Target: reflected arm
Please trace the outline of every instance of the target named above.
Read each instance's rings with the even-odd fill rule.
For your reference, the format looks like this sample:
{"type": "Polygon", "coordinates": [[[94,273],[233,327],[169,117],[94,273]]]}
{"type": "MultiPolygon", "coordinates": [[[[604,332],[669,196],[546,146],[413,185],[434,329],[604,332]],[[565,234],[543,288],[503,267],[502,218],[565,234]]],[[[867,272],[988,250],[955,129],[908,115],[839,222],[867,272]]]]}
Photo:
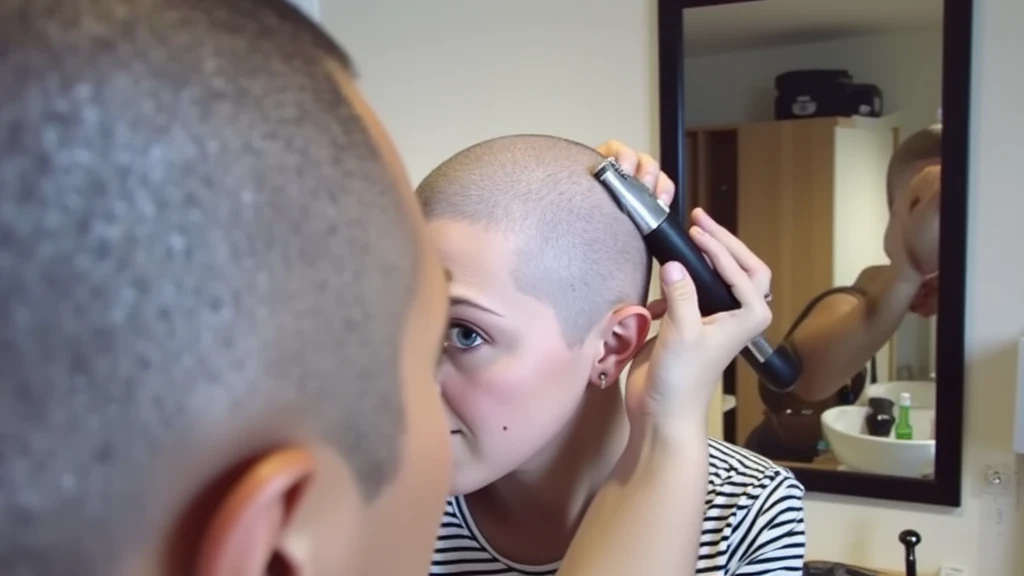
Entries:
{"type": "Polygon", "coordinates": [[[803,360],[803,372],[794,389],[795,393],[807,400],[816,401],[832,395],[868,362],[895,333],[908,311],[921,284],[920,276],[904,268],[890,265],[870,268],[863,270],[855,285],[863,290],[865,296],[858,298],[849,294],[839,294],[826,298],[816,306],[790,336],[789,342],[803,360]]]}

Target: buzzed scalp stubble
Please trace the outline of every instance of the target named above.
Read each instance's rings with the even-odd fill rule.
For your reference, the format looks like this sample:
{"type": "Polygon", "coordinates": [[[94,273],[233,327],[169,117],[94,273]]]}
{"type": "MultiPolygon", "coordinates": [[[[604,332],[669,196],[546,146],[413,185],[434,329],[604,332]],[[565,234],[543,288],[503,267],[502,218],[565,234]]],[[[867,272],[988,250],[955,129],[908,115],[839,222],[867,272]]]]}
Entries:
{"type": "Polygon", "coordinates": [[[901,142],[897,147],[889,161],[886,180],[888,206],[892,207],[897,192],[900,186],[905,185],[910,172],[916,163],[925,161],[938,160],[942,159],[942,124],[936,124],[916,132],[901,142]]]}
{"type": "Polygon", "coordinates": [[[491,139],[462,150],[434,169],[417,188],[417,196],[428,219],[448,219],[489,226],[508,236],[515,243],[515,262],[510,274],[518,289],[552,306],[568,344],[579,345],[600,319],[619,305],[646,302],[652,261],[639,233],[591,173],[603,158],[595,149],[573,141],[546,135],[516,135],[491,139]]]}
{"type": "Polygon", "coordinates": [[[169,492],[181,469],[196,469],[180,481],[199,484],[223,467],[281,443],[324,437],[342,452],[367,500],[375,497],[395,474],[404,420],[396,355],[420,265],[406,213],[364,126],[324,66],[326,58],[344,64],[345,57],[320,30],[286,2],[271,0],[11,0],[0,4],[0,376],[0,561],[7,576],[46,574],[110,574],[125,551],[151,541],[154,529],[173,521],[169,492]]]}

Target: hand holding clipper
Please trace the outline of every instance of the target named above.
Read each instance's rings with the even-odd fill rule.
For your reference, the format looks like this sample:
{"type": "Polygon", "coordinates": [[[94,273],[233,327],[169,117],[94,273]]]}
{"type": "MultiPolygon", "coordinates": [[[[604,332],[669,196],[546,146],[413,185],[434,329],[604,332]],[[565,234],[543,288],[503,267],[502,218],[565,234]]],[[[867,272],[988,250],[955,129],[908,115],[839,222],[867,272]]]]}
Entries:
{"type": "MultiPolygon", "coordinates": [[[[600,164],[594,174],[638,229],[654,258],[660,263],[678,261],[687,269],[695,284],[702,315],[707,316],[739,308],[740,304],[729,287],[706,261],[700,248],[692,241],[683,225],[669,218],[669,208],[654,197],[646,186],[622,170],[614,159],[610,158],[600,164]]],[[[775,348],[761,335],[747,344],[741,355],[768,386],[782,393],[792,389],[801,372],[801,365],[798,357],[788,347],[775,348]]],[[[764,296],[770,299],[770,293],[764,296]]]]}

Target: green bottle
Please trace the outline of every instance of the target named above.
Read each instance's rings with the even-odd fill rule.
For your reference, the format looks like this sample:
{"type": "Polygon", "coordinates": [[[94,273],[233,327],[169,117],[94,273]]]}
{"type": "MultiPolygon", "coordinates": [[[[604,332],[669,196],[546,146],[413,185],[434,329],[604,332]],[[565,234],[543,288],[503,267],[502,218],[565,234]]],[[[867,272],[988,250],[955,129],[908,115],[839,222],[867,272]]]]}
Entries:
{"type": "Polygon", "coordinates": [[[898,440],[913,440],[913,429],[910,420],[911,397],[909,393],[904,392],[899,395],[899,408],[897,420],[895,426],[895,438],[898,440]]]}

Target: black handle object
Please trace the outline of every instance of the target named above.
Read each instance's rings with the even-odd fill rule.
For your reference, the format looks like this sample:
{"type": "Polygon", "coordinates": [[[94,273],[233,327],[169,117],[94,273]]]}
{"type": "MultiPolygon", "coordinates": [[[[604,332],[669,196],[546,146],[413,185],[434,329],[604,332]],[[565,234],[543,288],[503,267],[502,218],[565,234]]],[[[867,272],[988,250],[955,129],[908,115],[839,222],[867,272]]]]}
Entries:
{"type": "Polygon", "coordinates": [[[869,412],[865,418],[865,424],[869,435],[877,437],[888,437],[895,423],[896,419],[893,413],[895,403],[887,398],[881,397],[873,397],[868,400],[869,412]]]}
{"type": "Polygon", "coordinates": [[[920,544],[922,539],[919,533],[911,529],[902,531],[899,535],[899,539],[905,549],[905,568],[906,576],[917,576],[916,553],[916,546],[920,544]]]}
{"type": "MultiPolygon", "coordinates": [[[[681,223],[669,218],[669,209],[653,197],[649,189],[633,177],[624,173],[614,159],[607,159],[595,170],[594,175],[604,186],[640,232],[652,256],[661,264],[676,260],[686,268],[694,282],[702,315],[706,316],[740,308],[740,304],[728,286],[707,262],[698,246],[694,243],[681,223]]],[[[778,392],[787,392],[792,389],[801,373],[802,367],[799,357],[792,349],[782,346],[775,348],[760,334],[749,343],[740,354],[755,371],[764,383],[778,392]]]]}
{"type": "MultiPolygon", "coordinates": [[[[661,264],[672,261],[678,261],[686,268],[694,282],[702,315],[707,316],[740,308],[740,304],[729,287],[708,264],[699,248],[692,240],[681,224],[667,217],[655,228],[644,237],[652,256],[661,264]]],[[[781,346],[774,349],[762,336],[758,336],[743,349],[740,354],[767,385],[779,392],[786,392],[792,389],[801,373],[801,361],[791,348],[781,346]]]]}

